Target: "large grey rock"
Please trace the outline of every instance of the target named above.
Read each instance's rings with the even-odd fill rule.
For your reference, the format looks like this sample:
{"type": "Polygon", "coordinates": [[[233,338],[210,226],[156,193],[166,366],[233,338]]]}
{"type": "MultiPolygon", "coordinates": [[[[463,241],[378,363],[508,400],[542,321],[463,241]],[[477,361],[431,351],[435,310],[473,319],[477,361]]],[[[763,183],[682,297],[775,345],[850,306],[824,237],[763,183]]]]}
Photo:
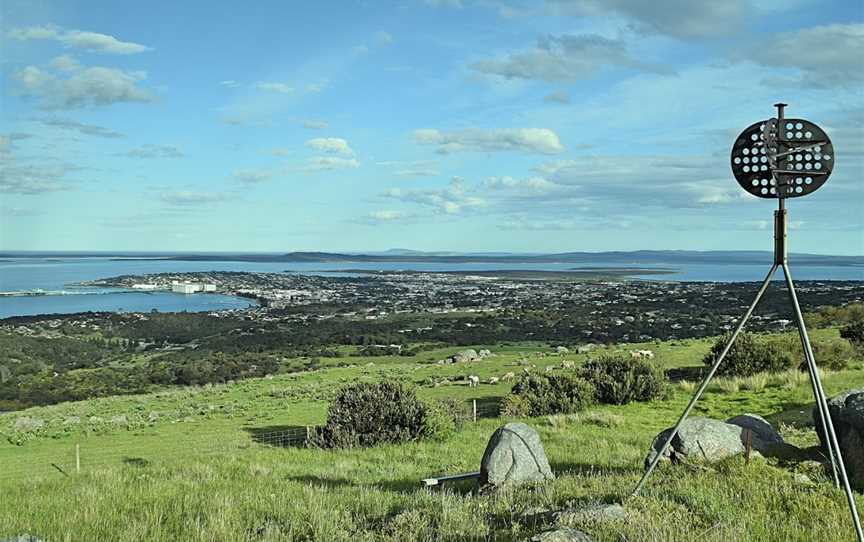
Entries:
{"type": "Polygon", "coordinates": [[[479,359],[479,356],[476,350],[472,349],[466,349],[455,354],[449,358],[453,363],[458,363],[472,361],[479,359]]]}
{"type": "MultiPolygon", "coordinates": [[[[763,455],[780,456],[794,455],[797,450],[794,446],[783,444],[782,437],[778,443],[773,435],[776,431],[763,419],[754,417],[747,420],[737,420],[750,425],[765,424],[769,427],[756,427],[756,429],[712,419],[696,417],[685,420],[664,456],[664,460],[670,460],[675,463],[688,460],[695,461],[715,462],[745,452],[745,445],[748,441],[748,433],[753,434],[749,440],[753,450],[763,455]],[[763,440],[759,434],[769,436],[771,440],[763,440]]],[[[669,427],[656,436],[644,464],[646,469],[661,448],[673,429],[669,427]]]]}
{"type": "Polygon", "coordinates": [[[784,441],[782,437],[770,423],[761,416],[754,414],[747,413],[727,419],[726,423],[738,426],[753,432],[754,436],[767,443],[782,444],[784,441]]]}
{"type": "Polygon", "coordinates": [[[538,434],[534,429],[523,423],[509,423],[497,429],[491,437],[481,460],[480,483],[483,487],[494,487],[506,484],[515,484],[540,481],[554,478],[538,434]]]}
{"type": "Polygon", "coordinates": [[[557,528],[548,530],[538,534],[529,539],[529,542],[595,542],[592,538],[583,532],[567,527],[559,527],[557,528]]]}
{"type": "MultiPolygon", "coordinates": [[[[849,478],[852,485],[859,490],[864,490],[864,389],[852,389],[838,395],[828,401],[829,411],[849,478]]],[[[814,405],[813,412],[813,418],[823,449],[827,449],[827,438],[817,409],[814,405]]]]}

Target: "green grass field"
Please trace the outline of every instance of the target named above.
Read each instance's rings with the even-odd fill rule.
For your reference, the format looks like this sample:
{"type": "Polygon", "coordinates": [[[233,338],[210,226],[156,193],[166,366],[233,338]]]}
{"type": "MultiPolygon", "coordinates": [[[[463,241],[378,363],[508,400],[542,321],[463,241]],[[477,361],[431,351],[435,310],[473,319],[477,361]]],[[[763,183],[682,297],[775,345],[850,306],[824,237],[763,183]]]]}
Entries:
{"type": "MultiPolygon", "coordinates": [[[[552,355],[548,345],[521,344],[512,346],[487,345],[497,356],[482,361],[442,366],[434,362],[462,348],[426,352],[416,357],[341,358],[355,367],[327,367],[314,371],[222,385],[63,404],[0,415],[0,534],[0,538],[28,532],[47,541],[407,540],[521,540],[547,527],[523,512],[536,508],[555,509],[582,503],[619,502],[629,494],[641,474],[643,460],[656,433],[674,423],[692,393],[692,383],[674,383],[669,398],[649,403],[594,407],[587,415],[524,420],[538,429],[557,479],[541,486],[510,489],[490,495],[473,495],[471,483],[456,484],[440,492],[421,488],[419,480],[430,475],[476,471],[489,435],[506,419],[482,418],[466,425],[445,441],[425,441],[360,450],[329,451],[256,443],[255,435],[323,423],[328,401],[339,384],[388,378],[416,384],[422,396],[485,400],[506,395],[511,383],[487,384],[489,377],[585,359],[585,355],[552,355]],[[484,381],[475,389],[454,378],[472,373],[484,381]],[[80,448],[81,470],[75,471],[75,445],[80,448]]],[[[808,464],[777,464],[776,460],[738,458],[707,467],[662,467],[654,474],[642,496],[625,500],[630,516],[626,522],[575,525],[600,541],[685,540],[741,541],[850,540],[854,537],[843,494],[808,464]],[[804,471],[816,484],[805,484],[793,474],[804,471]]],[[[719,380],[695,409],[698,415],[722,418],[746,412],[759,413],[775,423],[790,442],[803,446],[816,443],[809,414],[812,402],[808,379],[789,374],[760,380],[719,380]]],[[[712,340],[695,340],[658,344],[620,346],[614,349],[650,348],[667,368],[698,367],[712,340]]],[[[864,366],[859,362],[847,370],[823,376],[828,394],[864,385],[864,366]]],[[[837,330],[819,330],[815,333],[835,337],[837,330]]]]}

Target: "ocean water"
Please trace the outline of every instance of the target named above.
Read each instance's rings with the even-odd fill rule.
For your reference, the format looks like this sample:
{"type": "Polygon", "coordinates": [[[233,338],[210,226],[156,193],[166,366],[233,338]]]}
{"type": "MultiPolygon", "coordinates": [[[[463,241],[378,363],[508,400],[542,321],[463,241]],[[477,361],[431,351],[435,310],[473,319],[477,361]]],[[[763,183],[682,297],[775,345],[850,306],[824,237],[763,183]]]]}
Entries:
{"type": "MultiPolygon", "coordinates": [[[[502,269],[564,271],[579,267],[608,267],[671,268],[676,271],[671,274],[635,276],[647,280],[703,281],[737,282],[762,280],[770,266],[769,260],[763,265],[729,263],[724,265],[706,264],[656,264],[609,262],[599,261],[584,265],[569,263],[510,263],[506,264],[488,263],[454,264],[444,263],[298,263],[288,262],[270,263],[215,261],[199,262],[160,260],[120,260],[101,257],[11,258],[0,261],[0,292],[29,292],[40,290],[49,294],[34,296],[0,296],[0,319],[9,316],[97,311],[206,311],[244,308],[253,305],[254,301],[230,296],[207,294],[184,295],[167,292],[131,292],[124,290],[74,287],[74,283],[119,275],[170,272],[217,271],[294,272],[308,274],[328,274],[347,269],[441,271],[481,271],[502,269]]],[[[795,280],[864,280],[864,267],[844,266],[796,266],[793,260],[792,270],[795,280]]],[[[774,278],[783,279],[779,272],[774,278]]]]}

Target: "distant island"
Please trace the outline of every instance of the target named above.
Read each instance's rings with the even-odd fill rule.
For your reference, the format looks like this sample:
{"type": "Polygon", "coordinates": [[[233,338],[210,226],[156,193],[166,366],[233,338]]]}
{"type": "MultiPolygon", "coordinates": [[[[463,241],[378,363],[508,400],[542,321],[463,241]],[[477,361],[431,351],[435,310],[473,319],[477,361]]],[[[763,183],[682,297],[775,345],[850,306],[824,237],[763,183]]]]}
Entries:
{"type": "MultiPolygon", "coordinates": [[[[761,264],[770,265],[774,254],[769,251],[720,251],[652,250],[592,252],[570,252],[546,254],[491,252],[425,252],[399,249],[384,252],[344,253],[309,251],[299,251],[284,253],[256,253],[222,252],[201,253],[143,252],[0,252],[0,258],[53,258],[98,257],[122,260],[219,261],[290,263],[447,263],[544,264],[557,263],[590,264],[598,262],[627,265],[665,264],[671,266],[686,264],[761,264]]],[[[794,253],[789,256],[795,264],[817,266],[845,266],[864,267],[864,256],[847,256],[794,253]]]]}

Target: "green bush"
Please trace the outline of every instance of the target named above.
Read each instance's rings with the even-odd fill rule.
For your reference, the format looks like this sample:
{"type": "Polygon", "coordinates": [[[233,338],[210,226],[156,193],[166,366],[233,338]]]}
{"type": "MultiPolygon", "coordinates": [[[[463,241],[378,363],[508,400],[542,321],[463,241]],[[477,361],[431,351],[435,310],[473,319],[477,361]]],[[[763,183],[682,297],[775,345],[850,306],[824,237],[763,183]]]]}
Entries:
{"type": "Polygon", "coordinates": [[[422,432],[422,437],[434,440],[444,440],[454,433],[456,426],[456,421],[448,406],[439,401],[429,401],[425,403],[426,409],[426,414],[423,421],[422,432]]]}
{"type": "Polygon", "coordinates": [[[579,375],[594,386],[596,400],[601,403],[624,405],[633,401],[649,401],[659,397],[663,394],[666,388],[666,379],[663,370],[656,364],[644,359],[635,359],[618,356],[607,356],[587,361],[579,371],[579,375]]]}
{"type": "Polygon", "coordinates": [[[452,418],[448,426],[443,409],[435,408],[417,398],[415,390],[400,383],[391,381],[381,381],[374,383],[359,383],[346,386],[337,391],[336,396],[329,409],[326,424],[317,431],[313,444],[327,448],[346,448],[372,446],[377,444],[413,441],[425,436],[439,437],[453,425],[452,418]]]}
{"type": "MultiPolygon", "coordinates": [[[[749,376],[762,372],[779,372],[795,366],[793,359],[785,348],[780,347],[776,342],[757,338],[754,334],[740,333],[718,370],[717,374],[723,376],[749,376]]],[[[718,339],[704,358],[703,363],[707,366],[712,366],[728,342],[730,335],[726,334],[718,339]]]]}
{"type": "Polygon", "coordinates": [[[848,341],[857,349],[864,350],[864,320],[858,320],[845,325],[840,330],[840,336],[848,341]]]}
{"type": "MultiPolygon", "coordinates": [[[[850,362],[855,359],[856,355],[855,349],[844,339],[815,337],[811,335],[810,339],[817,366],[822,369],[833,370],[841,370],[846,368],[850,362]]],[[[772,335],[766,336],[763,340],[768,342],[790,359],[790,367],[797,367],[804,372],[808,369],[798,333],[786,333],[788,334],[772,335]]]]}
{"type": "Polygon", "coordinates": [[[502,410],[506,415],[515,416],[537,416],[553,414],[569,414],[581,410],[594,403],[595,390],[591,384],[583,379],[570,373],[549,373],[551,374],[523,375],[513,387],[510,394],[506,397],[502,406],[502,410]]]}

